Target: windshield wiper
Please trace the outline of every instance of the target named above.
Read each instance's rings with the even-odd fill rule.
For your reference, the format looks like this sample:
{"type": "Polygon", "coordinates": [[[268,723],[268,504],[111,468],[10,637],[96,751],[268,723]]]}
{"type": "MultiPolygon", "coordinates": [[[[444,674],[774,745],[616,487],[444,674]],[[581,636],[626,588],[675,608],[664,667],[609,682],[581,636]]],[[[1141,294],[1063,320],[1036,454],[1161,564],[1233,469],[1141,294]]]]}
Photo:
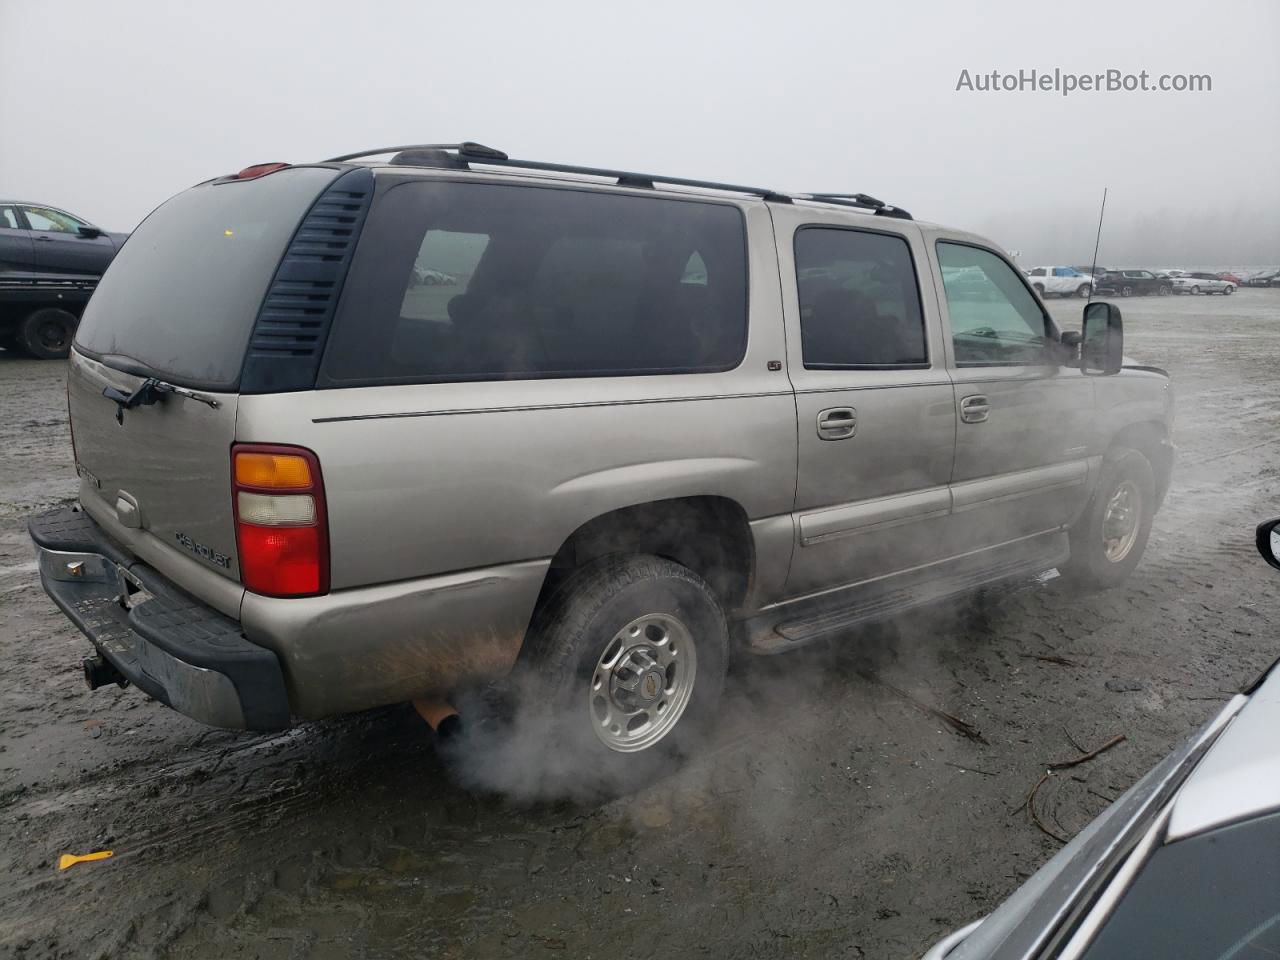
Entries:
{"type": "Polygon", "coordinates": [[[107,386],[103,391],[103,396],[117,404],[116,421],[122,424],[124,411],[139,406],[152,405],[168,394],[176,394],[196,401],[217,409],[220,405],[220,401],[212,397],[154,378],[147,378],[131,393],[126,393],[118,388],[107,386]]]}

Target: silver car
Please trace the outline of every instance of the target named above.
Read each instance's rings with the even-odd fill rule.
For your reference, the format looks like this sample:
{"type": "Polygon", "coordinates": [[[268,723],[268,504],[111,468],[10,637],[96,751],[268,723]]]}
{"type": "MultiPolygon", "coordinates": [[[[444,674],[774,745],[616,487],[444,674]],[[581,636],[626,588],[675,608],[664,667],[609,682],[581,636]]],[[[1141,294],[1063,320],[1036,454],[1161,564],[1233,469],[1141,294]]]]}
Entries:
{"type": "MultiPolygon", "coordinates": [[[[1198,734],[1139,781],[1047,863],[990,916],[943,939],[926,954],[925,960],[1076,960],[1130,960],[1137,957],[1236,960],[1280,956],[1280,751],[1275,738],[1280,726],[1280,665],[1279,661],[1247,690],[1233,698],[1198,734]]],[[[1258,528],[1258,547],[1271,565],[1280,568],[1280,520],[1271,520],[1258,528]]]]}
{"type": "Polygon", "coordinates": [[[1061,331],[1000,247],[978,236],[924,222],[866,195],[789,195],[754,187],[516,160],[488,147],[398,148],[388,163],[359,154],[306,165],[264,164],[190,188],[155,210],[117,257],[86,310],[69,364],[68,393],[80,502],[31,521],[45,589],[95,647],[84,668],[90,686],[123,681],[205,723],[256,730],[413,699],[434,717],[455,697],[504,679],[549,716],[559,744],[586,768],[642,778],[713,723],[730,653],[777,654],[925,603],[1054,568],[1093,588],[1119,585],[1138,563],[1172,469],[1170,378],[1160,369],[1124,361],[1120,312],[1104,302],[1085,307],[1083,331],[1061,331]]]}
{"type": "Polygon", "coordinates": [[[1210,273],[1194,272],[1183,273],[1171,280],[1174,292],[1181,294],[1206,295],[1216,293],[1224,295],[1231,295],[1236,290],[1236,284],[1229,281],[1223,280],[1210,273]]]}

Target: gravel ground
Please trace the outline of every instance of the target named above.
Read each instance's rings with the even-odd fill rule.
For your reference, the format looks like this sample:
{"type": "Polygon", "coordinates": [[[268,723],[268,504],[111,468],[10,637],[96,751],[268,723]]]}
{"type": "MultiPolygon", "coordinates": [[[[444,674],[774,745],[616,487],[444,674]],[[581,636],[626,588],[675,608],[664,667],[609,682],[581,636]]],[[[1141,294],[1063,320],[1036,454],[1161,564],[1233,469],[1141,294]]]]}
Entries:
{"type": "MultiPolygon", "coordinates": [[[[77,666],[88,645],[40,592],[25,532],[26,515],[74,495],[71,452],[64,416],[63,366],[0,354],[0,735],[0,955],[20,957],[333,958],[460,957],[915,957],[941,934],[992,909],[1059,846],[1019,809],[1046,765],[1123,733],[1126,741],[1091,762],[1052,777],[1037,795],[1042,821],[1069,837],[1280,653],[1274,573],[1251,552],[1252,526],[1280,510],[1280,383],[1275,366],[1280,290],[1244,290],[1229,298],[1148,298],[1124,302],[1129,355],[1170,369],[1178,391],[1180,464],[1144,561],[1125,589],[1075,597],[1049,583],[904,620],[874,635],[736,666],[718,734],[706,753],[640,794],[602,804],[531,803],[516,780],[507,795],[470,792],[449,779],[420,720],[407,708],[388,709],[263,736],[209,730],[129,690],[85,691],[77,666]],[[57,872],[58,854],[113,848],[114,859],[57,872]],[[977,727],[985,743],[961,736],[917,704],[943,709],[977,727]]],[[[1079,301],[1051,301],[1052,312],[1078,329],[1079,301]]]]}

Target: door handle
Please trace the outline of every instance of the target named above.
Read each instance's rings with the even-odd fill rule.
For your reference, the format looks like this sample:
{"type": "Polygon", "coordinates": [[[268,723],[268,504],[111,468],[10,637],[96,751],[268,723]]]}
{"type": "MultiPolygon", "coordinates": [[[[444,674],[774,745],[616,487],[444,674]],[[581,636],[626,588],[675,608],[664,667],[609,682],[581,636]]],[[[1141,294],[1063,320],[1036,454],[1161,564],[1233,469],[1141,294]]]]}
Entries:
{"type": "Polygon", "coordinates": [[[39,242],[51,242],[55,239],[48,236],[42,235],[35,238],[39,242]]]}
{"type": "Polygon", "coordinates": [[[961,420],[967,423],[977,423],[984,422],[988,419],[990,408],[987,396],[973,395],[962,399],[960,406],[961,420]]]}
{"type": "Polygon", "coordinates": [[[817,416],[817,428],[818,436],[824,440],[835,440],[844,439],[855,435],[857,426],[857,417],[855,407],[837,407],[821,410],[817,416]]]}

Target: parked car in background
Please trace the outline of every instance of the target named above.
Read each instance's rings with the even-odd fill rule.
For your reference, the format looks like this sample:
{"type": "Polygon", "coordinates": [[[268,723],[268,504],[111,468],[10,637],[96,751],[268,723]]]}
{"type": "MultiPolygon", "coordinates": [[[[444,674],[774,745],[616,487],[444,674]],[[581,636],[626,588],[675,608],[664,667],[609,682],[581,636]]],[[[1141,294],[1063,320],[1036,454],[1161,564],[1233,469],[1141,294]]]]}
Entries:
{"type": "Polygon", "coordinates": [[[1080,272],[1073,267],[1067,266],[1034,267],[1026,272],[1033,288],[1043,297],[1049,294],[1086,298],[1092,293],[1093,285],[1090,276],[1080,272]]]}
{"type": "Polygon", "coordinates": [[[108,232],[65,211],[47,205],[0,200],[0,347],[20,349],[37,358],[66,357],[83,307],[102,273],[106,270],[128,235],[108,232]]]}
{"type": "Polygon", "coordinates": [[[1244,283],[1241,277],[1231,272],[1220,272],[1215,275],[1216,279],[1223,280],[1231,283],[1238,287],[1244,283]]]}
{"type": "MultiPolygon", "coordinates": [[[[1280,746],[1274,732],[1280,728],[1280,666],[1278,662],[1241,694],[1235,696],[1215,718],[1120,797],[989,916],[944,938],[925,955],[925,960],[1136,960],[1142,958],[1245,960],[1280,957],[1280,746]]],[[[1258,527],[1258,547],[1271,566],[1280,566],[1279,519],[1258,527]]]]}
{"type": "Polygon", "coordinates": [[[1120,310],[1101,301],[1085,306],[1083,329],[1062,331],[1001,248],[973,234],[922,223],[880,201],[782,197],[771,190],[710,183],[524,161],[479,146],[403,149],[387,164],[379,151],[216,178],[169,199],[143,223],[102,280],[77,335],[67,376],[80,502],[31,519],[44,588],[94,646],[85,673],[91,687],[126,680],[180,711],[212,725],[263,730],[390,703],[452,701],[514,672],[532,708],[554,719],[547,748],[591,781],[642,782],[712,727],[731,652],[778,654],[937,599],[1055,568],[1084,587],[1118,586],[1137,567],[1171,474],[1172,382],[1159,368],[1124,362],[1120,310]],[[413,286],[428,270],[452,274],[457,284],[413,286]]]}
{"type": "Polygon", "coordinates": [[[1205,272],[1191,272],[1172,279],[1173,288],[1175,292],[1195,295],[1216,293],[1228,296],[1234,292],[1236,285],[1231,282],[1219,279],[1213,274],[1205,272]]]}
{"type": "Polygon", "coordinates": [[[1166,277],[1161,277],[1148,270],[1122,270],[1106,272],[1097,282],[1095,286],[1098,293],[1105,295],[1117,295],[1123,297],[1154,294],[1160,296],[1169,295],[1172,291],[1174,281],[1166,277]]]}
{"type": "Polygon", "coordinates": [[[0,273],[20,273],[102,275],[128,236],[124,233],[111,233],[65,211],[45,205],[0,200],[0,273]]]}
{"type": "Polygon", "coordinates": [[[1254,287],[1266,287],[1274,285],[1280,285],[1280,270],[1265,270],[1253,274],[1248,277],[1245,282],[1247,286],[1254,287]]]}

